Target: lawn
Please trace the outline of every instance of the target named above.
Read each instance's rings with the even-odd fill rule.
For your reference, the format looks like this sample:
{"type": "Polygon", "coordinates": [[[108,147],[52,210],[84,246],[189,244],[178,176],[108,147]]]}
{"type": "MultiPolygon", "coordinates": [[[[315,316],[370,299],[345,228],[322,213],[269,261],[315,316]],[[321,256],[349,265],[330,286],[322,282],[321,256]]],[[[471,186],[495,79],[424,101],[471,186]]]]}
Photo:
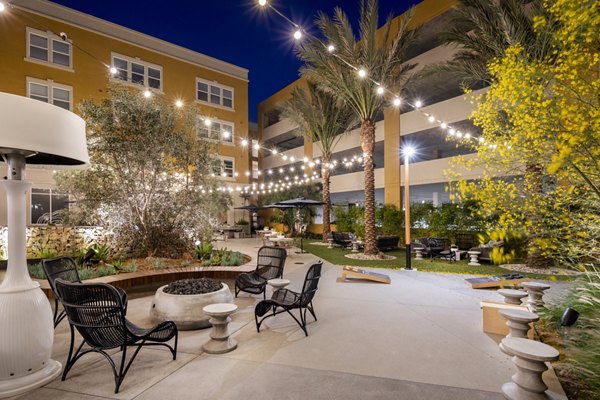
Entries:
{"type": "MultiPolygon", "coordinates": [[[[405,254],[404,250],[397,250],[384,253],[397,258],[393,260],[369,261],[357,260],[353,260],[343,256],[351,251],[337,247],[330,249],[325,246],[315,245],[304,242],[304,249],[314,255],[336,265],[347,265],[361,267],[398,269],[405,267],[405,254]]],[[[442,273],[481,275],[499,275],[513,272],[495,265],[485,264],[478,266],[468,266],[468,260],[462,260],[454,262],[450,262],[441,260],[433,260],[415,261],[413,258],[412,267],[420,271],[442,273]]],[[[574,278],[566,275],[551,275],[531,274],[523,273],[527,276],[533,279],[556,281],[567,281],[574,278]]]]}

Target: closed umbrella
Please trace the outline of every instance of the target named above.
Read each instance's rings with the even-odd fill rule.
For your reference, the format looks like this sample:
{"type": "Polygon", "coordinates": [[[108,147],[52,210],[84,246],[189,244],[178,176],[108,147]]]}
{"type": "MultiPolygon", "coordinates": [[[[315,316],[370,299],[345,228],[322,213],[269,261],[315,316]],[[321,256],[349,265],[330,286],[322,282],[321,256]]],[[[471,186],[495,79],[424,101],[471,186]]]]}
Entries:
{"type": "MultiPolygon", "coordinates": [[[[276,203],[276,204],[295,208],[299,209],[303,209],[312,206],[323,205],[324,203],[320,201],[309,199],[302,197],[281,201],[276,203]]],[[[300,253],[305,253],[303,249],[303,243],[304,231],[301,232],[301,249],[300,253]]]]}

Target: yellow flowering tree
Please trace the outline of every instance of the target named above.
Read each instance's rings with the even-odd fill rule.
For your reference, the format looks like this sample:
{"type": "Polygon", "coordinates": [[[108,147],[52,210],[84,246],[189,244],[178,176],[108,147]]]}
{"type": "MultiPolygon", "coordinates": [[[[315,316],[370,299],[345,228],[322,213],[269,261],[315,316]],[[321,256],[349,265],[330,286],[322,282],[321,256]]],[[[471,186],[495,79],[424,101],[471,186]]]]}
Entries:
{"type": "Polygon", "coordinates": [[[600,223],[597,212],[600,208],[600,131],[599,36],[600,15],[596,0],[547,0],[544,4],[547,14],[534,17],[534,27],[538,35],[548,38],[552,51],[542,58],[520,43],[510,46],[501,57],[493,60],[487,65],[493,82],[488,91],[479,99],[478,106],[472,117],[474,123],[482,129],[482,139],[475,144],[479,156],[473,160],[459,159],[457,163],[468,168],[483,168],[483,178],[475,182],[463,181],[455,173],[449,172],[457,179],[455,187],[459,198],[473,198],[482,202],[482,213],[496,215],[500,230],[526,230],[530,239],[528,264],[535,266],[536,262],[549,256],[582,261],[599,260],[593,254],[598,248],[590,245],[585,252],[581,247],[589,238],[588,232],[596,230],[588,224],[600,223]]]}

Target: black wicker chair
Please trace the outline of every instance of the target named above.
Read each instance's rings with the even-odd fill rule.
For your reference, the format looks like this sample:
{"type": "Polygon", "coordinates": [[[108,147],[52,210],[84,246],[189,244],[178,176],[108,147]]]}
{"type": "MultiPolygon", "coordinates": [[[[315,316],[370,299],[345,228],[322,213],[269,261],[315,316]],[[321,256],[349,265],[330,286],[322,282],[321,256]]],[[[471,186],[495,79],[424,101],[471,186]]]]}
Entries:
{"type": "Polygon", "coordinates": [[[68,358],[62,374],[63,382],[74,364],[84,355],[91,352],[100,353],[107,359],[112,368],[115,381],[115,393],[118,393],[121,384],[132,363],[143,346],[161,345],[167,347],[171,352],[174,360],[176,359],[178,336],[177,326],[171,321],[162,322],[149,330],[137,326],[126,319],[121,294],[116,288],[104,283],[92,283],[88,284],[68,282],[59,278],[55,280],[56,289],[69,320],[71,332],[71,340],[68,358]],[[118,348],[122,351],[120,365],[118,370],[113,360],[106,350],[118,348]],[[74,328],[84,339],[74,352],[74,328]],[[136,346],[135,351],[127,363],[127,346],[136,346]],[[175,342],[173,347],[165,343],[175,337],[175,342]],[[87,344],[90,348],[82,351],[83,345],[87,344]]]}
{"type": "Polygon", "coordinates": [[[277,290],[269,300],[263,300],[258,303],[255,308],[255,319],[257,330],[260,333],[260,326],[266,318],[279,314],[285,311],[295,320],[302,329],[307,337],[308,336],[306,326],[307,321],[306,316],[307,310],[311,313],[316,322],[317,320],[312,301],[318,288],[318,283],[321,276],[322,261],[318,261],[308,269],[301,293],[299,293],[286,289],[277,290]],[[300,319],[296,318],[291,311],[295,309],[299,309],[300,319]],[[266,314],[272,309],[272,313],[266,314]]]}
{"type": "MultiPolygon", "coordinates": [[[[54,295],[54,327],[56,327],[66,316],[64,309],[59,312],[59,300],[55,286],[55,280],[59,278],[69,282],[75,282],[82,283],[78,273],[76,264],[72,257],[61,256],[42,260],[42,267],[54,295]]],[[[123,289],[117,288],[119,292],[126,311],[127,307],[127,294],[123,289]]]]}
{"type": "Polygon", "coordinates": [[[269,279],[281,278],[283,275],[283,271],[287,254],[286,250],[283,248],[264,246],[259,249],[258,254],[257,266],[255,271],[250,273],[243,273],[238,276],[235,283],[235,298],[242,291],[252,294],[259,294],[263,293],[263,297],[266,298],[266,284],[269,279]]]}

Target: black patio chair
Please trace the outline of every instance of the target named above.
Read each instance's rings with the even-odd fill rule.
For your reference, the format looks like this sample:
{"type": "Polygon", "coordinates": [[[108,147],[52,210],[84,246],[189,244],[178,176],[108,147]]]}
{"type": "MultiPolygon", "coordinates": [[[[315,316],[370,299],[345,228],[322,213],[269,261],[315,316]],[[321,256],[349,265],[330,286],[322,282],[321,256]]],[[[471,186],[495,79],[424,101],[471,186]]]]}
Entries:
{"type": "Polygon", "coordinates": [[[348,233],[342,232],[332,232],[332,236],[334,240],[334,243],[342,247],[343,248],[347,248],[352,247],[352,240],[349,235],[348,233]]]}
{"type": "MultiPolygon", "coordinates": [[[[69,282],[76,282],[81,283],[76,264],[73,258],[65,256],[58,257],[42,260],[42,267],[54,296],[54,327],[56,327],[66,316],[64,309],[59,312],[59,300],[55,286],[55,280],[59,278],[69,282]]],[[[126,312],[127,306],[127,294],[123,289],[117,288],[120,294],[126,312]]],[[[91,249],[83,258],[84,263],[92,257],[95,252],[91,249]]]]}
{"type": "Polygon", "coordinates": [[[255,308],[255,319],[257,330],[260,333],[260,326],[266,318],[279,314],[285,311],[295,320],[302,329],[307,337],[308,336],[306,326],[307,321],[306,317],[307,309],[317,322],[317,319],[312,302],[318,288],[318,283],[321,276],[322,261],[318,261],[308,269],[301,294],[288,289],[280,289],[273,293],[271,299],[260,301],[255,308]],[[296,318],[291,311],[295,309],[299,309],[300,319],[296,318]],[[266,315],[271,309],[272,313],[266,315]]]}
{"type": "Polygon", "coordinates": [[[258,294],[263,293],[263,297],[266,298],[266,283],[270,279],[282,278],[287,253],[286,249],[267,246],[263,246],[258,250],[257,265],[256,270],[250,273],[243,273],[238,276],[235,283],[235,298],[242,291],[252,294],[258,294]]]}
{"type": "Polygon", "coordinates": [[[69,320],[71,335],[69,354],[62,375],[63,382],[74,364],[84,355],[91,352],[99,353],[107,359],[113,371],[115,382],[115,393],[118,393],[120,386],[132,363],[143,346],[165,346],[170,350],[174,360],[176,359],[178,336],[177,326],[171,321],[165,321],[149,329],[145,329],[137,326],[126,319],[121,294],[117,289],[110,285],[102,283],[76,283],[68,282],[59,278],[55,282],[57,292],[69,320]],[[118,371],[114,361],[106,351],[117,348],[121,350],[121,359],[118,371]],[[74,328],[84,339],[74,352],[74,328]],[[126,364],[128,346],[136,346],[135,351],[126,364]],[[165,343],[175,337],[175,342],[173,347],[165,343]],[[82,351],[84,344],[88,345],[89,349],[82,351]]]}

